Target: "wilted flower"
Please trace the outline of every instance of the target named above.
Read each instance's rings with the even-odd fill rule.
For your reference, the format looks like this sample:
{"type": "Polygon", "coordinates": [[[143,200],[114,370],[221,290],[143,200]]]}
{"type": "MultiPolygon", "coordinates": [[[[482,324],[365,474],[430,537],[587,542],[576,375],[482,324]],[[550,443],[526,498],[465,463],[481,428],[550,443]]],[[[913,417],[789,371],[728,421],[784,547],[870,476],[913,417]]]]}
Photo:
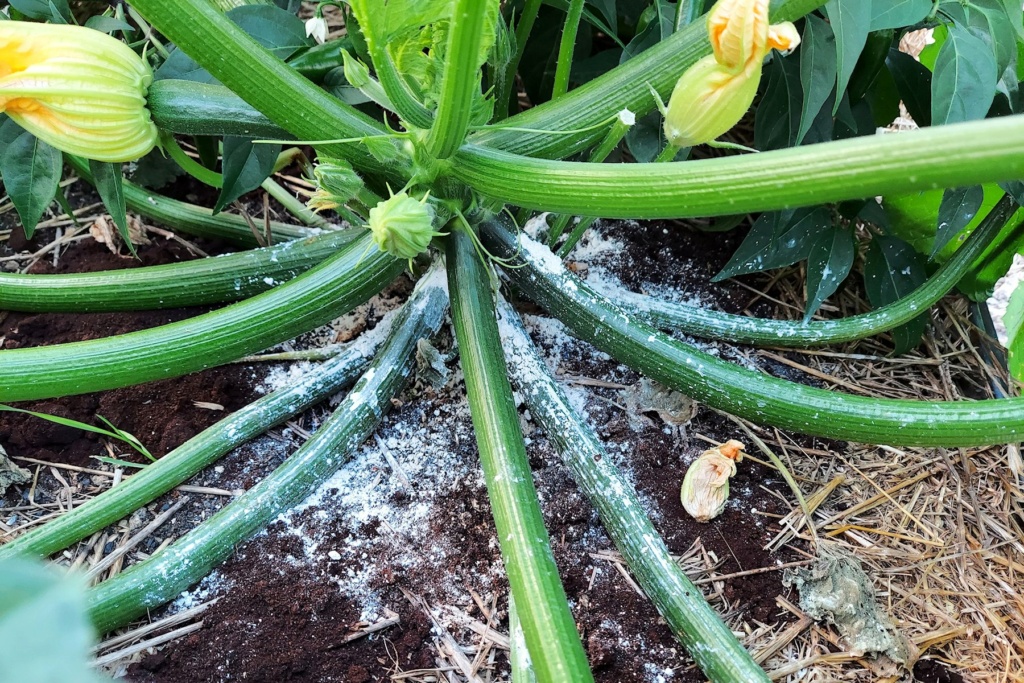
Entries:
{"type": "Polygon", "coordinates": [[[729,480],[736,472],[736,463],[742,459],[743,444],[735,440],[729,440],[724,444],[706,451],[692,463],[685,474],[681,490],[681,501],[685,510],[698,522],[706,522],[716,517],[723,511],[729,495],[729,480]]]}
{"type": "Polygon", "coordinates": [[[363,181],[356,173],[348,162],[342,159],[322,159],[312,171],[318,187],[306,204],[315,211],[337,208],[355,197],[363,185],[363,181]]]}
{"type": "Polygon", "coordinates": [[[664,131],[669,142],[675,146],[684,147],[712,142],[736,125],[752,104],[760,80],[764,58],[772,48],[788,52],[800,44],[800,37],[792,23],[786,22],[771,26],[768,22],[769,0],[719,0],[708,15],[707,23],[713,54],[700,60],[686,71],[675,86],[666,112],[664,131]]]}
{"type": "Polygon", "coordinates": [[[379,203],[369,211],[369,225],[374,241],[381,250],[399,258],[412,259],[427,250],[432,237],[444,235],[433,230],[434,211],[425,198],[418,201],[403,191],[379,203]]]}
{"type": "Polygon", "coordinates": [[[141,158],[157,144],[158,134],[146,105],[146,92],[153,78],[149,66],[128,46],[112,37],[91,28],[0,20],[0,110],[35,136],[61,150],[100,161],[121,162],[141,158]]]}
{"type": "Polygon", "coordinates": [[[319,44],[323,44],[326,40],[328,33],[328,26],[326,20],[321,16],[315,16],[305,21],[305,32],[307,37],[312,37],[319,44]]]}

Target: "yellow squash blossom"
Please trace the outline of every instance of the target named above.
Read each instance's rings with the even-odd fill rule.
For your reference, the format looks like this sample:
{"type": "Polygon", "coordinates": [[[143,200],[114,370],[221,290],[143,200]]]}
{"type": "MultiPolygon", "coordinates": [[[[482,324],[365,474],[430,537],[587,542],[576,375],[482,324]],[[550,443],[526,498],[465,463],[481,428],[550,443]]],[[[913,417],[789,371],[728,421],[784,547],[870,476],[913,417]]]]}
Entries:
{"type": "Polygon", "coordinates": [[[100,161],[121,162],[140,158],[157,144],[158,133],[147,108],[146,93],[153,76],[147,64],[125,44],[101,32],[85,27],[43,24],[17,21],[0,21],[0,110],[38,138],[63,151],[100,161]]]}
{"type": "Polygon", "coordinates": [[[801,40],[792,22],[784,22],[770,27],[768,17],[769,0],[719,0],[708,15],[707,26],[713,53],[690,67],[677,82],[667,107],[664,130],[667,139],[674,146],[685,147],[712,142],[736,125],[752,104],[761,76],[763,60],[771,49],[786,51],[794,49],[801,40]]]}
{"type": "Polygon", "coordinates": [[[724,510],[729,494],[729,479],[737,473],[736,463],[742,459],[743,444],[736,440],[730,440],[720,446],[706,451],[691,464],[684,477],[680,498],[684,508],[697,522],[707,522],[716,517],[724,510]]]}

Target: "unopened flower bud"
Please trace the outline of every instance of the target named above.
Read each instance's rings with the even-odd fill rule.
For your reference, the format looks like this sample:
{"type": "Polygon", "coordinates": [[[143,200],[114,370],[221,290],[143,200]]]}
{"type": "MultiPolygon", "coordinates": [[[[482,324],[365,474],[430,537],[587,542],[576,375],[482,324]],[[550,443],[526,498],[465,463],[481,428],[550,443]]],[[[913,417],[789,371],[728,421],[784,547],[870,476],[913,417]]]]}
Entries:
{"type": "Polygon", "coordinates": [[[366,86],[370,83],[370,75],[368,67],[357,58],[353,56],[346,50],[342,50],[343,66],[344,75],[348,84],[356,88],[362,88],[366,86]]]}
{"type": "Polygon", "coordinates": [[[425,198],[418,201],[403,191],[379,203],[369,211],[369,226],[375,243],[381,250],[402,259],[412,259],[426,251],[432,238],[444,234],[434,231],[433,226],[434,211],[425,198]]]}
{"type": "Polygon", "coordinates": [[[729,480],[736,472],[736,463],[742,459],[743,444],[735,440],[729,440],[724,444],[706,451],[692,463],[685,474],[681,490],[681,501],[685,510],[698,522],[707,522],[716,517],[723,511],[729,496],[729,480]]]}
{"type": "Polygon", "coordinates": [[[348,162],[342,159],[332,159],[328,158],[321,160],[314,169],[313,173],[318,187],[306,204],[315,211],[337,208],[355,197],[363,186],[363,181],[356,173],[348,162]]]}
{"type": "Polygon", "coordinates": [[[147,107],[146,94],[153,77],[150,68],[131,48],[109,35],[84,27],[3,20],[0,24],[0,110],[41,140],[63,151],[104,162],[124,162],[142,157],[157,144],[158,134],[147,107]]]}
{"type": "Polygon", "coordinates": [[[669,142],[679,148],[712,142],[735,126],[751,106],[761,77],[763,60],[772,48],[787,52],[799,45],[800,37],[792,23],[786,22],[771,26],[768,22],[769,0],[719,0],[708,14],[707,25],[713,54],[701,59],[684,73],[675,86],[666,112],[664,131],[669,142]]]}

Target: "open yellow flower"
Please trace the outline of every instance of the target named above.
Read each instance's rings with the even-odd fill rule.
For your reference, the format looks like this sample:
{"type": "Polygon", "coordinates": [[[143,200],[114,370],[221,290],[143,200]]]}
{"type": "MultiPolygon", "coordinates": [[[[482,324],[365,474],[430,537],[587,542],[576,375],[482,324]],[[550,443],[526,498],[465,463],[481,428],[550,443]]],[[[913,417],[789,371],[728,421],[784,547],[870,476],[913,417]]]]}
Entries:
{"type": "Polygon", "coordinates": [[[771,49],[790,51],[799,45],[800,37],[792,23],[786,22],[771,26],[768,22],[769,0],[719,0],[708,15],[707,24],[713,54],[702,59],[688,69],[676,84],[666,110],[664,131],[669,142],[679,148],[712,142],[736,125],[752,104],[761,76],[763,60],[771,49]]]}
{"type": "Polygon", "coordinates": [[[146,105],[146,94],[153,77],[148,65],[125,44],[101,32],[84,27],[3,20],[0,24],[0,110],[37,137],[63,151],[101,161],[120,162],[136,159],[146,154],[157,144],[158,134],[146,105]]]}

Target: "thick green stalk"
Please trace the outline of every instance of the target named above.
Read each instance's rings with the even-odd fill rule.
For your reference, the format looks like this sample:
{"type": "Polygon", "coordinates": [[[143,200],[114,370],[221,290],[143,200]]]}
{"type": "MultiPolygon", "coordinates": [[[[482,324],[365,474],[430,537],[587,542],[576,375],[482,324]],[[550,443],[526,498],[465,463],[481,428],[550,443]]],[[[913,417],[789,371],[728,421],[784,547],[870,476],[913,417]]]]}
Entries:
{"type": "Polygon", "coordinates": [[[508,610],[510,647],[509,652],[510,679],[516,683],[537,683],[533,670],[514,599],[510,596],[508,610]]]}
{"type": "Polygon", "coordinates": [[[261,187],[285,209],[306,226],[317,227],[325,227],[329,225],[328,221],[310,209],[292,193],[277,182],[272,177],[268,177],[261,183],[261,187]]]}
{"type": "MultiPolygon", "coordinates": [[[[551,158],[563,158],[584,150],[599,139],[600,131],[554,136],[543,131],[565,131],[587,129],[600,123],[624,108],[632,109],[639,118],[657,107],[649,89],[653,87],[665,101],[678,79],[687,68],[711,52],[705,22],[698,21],[684,28],[622,65],[575,89],[567,95],[532,108],[507,120],[508,125],[538,131],[533,133],[496,128],[482,131],[470,136],[469,142],[524,155],[551,158]]],[[[783,0],[771,4],[771,22],[793,21],[824,5],[826,0],[783,0]]]]}
{"type": "Polygon", "coordinates": [[[646,514],[630,483],[620,474],[593,431],[573,408],[533,346],[514,309],[502,300],[499,304],[500,327],[508,372],[524,397],[532,415],[551,439],[576,482],[597,510],[602,523],[649,597],[708,678],[715,683],[743,681],[768,683],[765,674],[672,558],[662,539],[646,514]]]}
{"type": "Polygon", "coordinates": [[[552,93],[552,100],[567,94],[577,34],[584,7],[584,0],[570,0],[566,18],[560,42],[552,93]]]}
{"type": "Polygon", "coordinates": [[[288,387],[279,390],[250,404],[215,424],[114,487],[0,547],[0,560],[15,556],[48,556],[115,522],[187,480],[233,449],[328,397],[354,381],[366,367],[377,345],[383,340],[378,333],[371,340],[353,345],[288,387]]]}
{"type": "Polygon", "coordinates": [[[428,129],[432,126],[434,119],[434,114],[417,99],[400,73],[385,46],[374,40],[372,48],[374,66],[381,84],[402,120],[413,126],[424,129],[428,129]]]}
{"type": "Polygon", "coordinates": [[[505,71],[501,89],[495,101],[496,105],[495,118],[499,120],[507,118],[511,105],[511,97],[514,90],[516,77],[525,47],[542,4],[542,0],[526,0],[523,11],[515,28],[515,51],[505,71]]]}
{"type": "MultiPolygon", "coordinates": [[[[152,24],[227,87],[301,141],[323,139],[326,131],[331,138],[352,138],[381,135],[388,133],[381,125],[320,89],[273,55],[205,0],[135,0],[132,5],[152,24]]],[[[380,173],[386,169],[363,145],[335,144],[322,146],[319,151],[332,156],[345,158],[364,170],[380,173]]]]}
{"type": "Polygon", "coordinates": [[[955,254],[918,288],[897,302],[869,312],[836,320],[802,322],[754,318],[671,302],[622,290],[602,292],[620,306],[646,319],[659,327],[709,339],[764,346],[807,348],[857,340],[887,331],[919,317],[957,285],[965,275],[975,270],[975,263],[1011,218],[1017,221],[1024,220],[1024,216],[1015,213],[1016,205],[1010,197],[1004,196],[955,254]]]}
{"type": "Polygon", "coordinates": [[[337,470],[372,433],[411,371],[413,355],[418,341],[435,333],[441,324],[446,308],[443,271],[436,267],[422,282],[404,309],[389,338],[367,371],[323,426],[295,453],[263,480],[178,541],[92,590],[88,597],[91,618],[100,632],[107,632],[172,599],[230,556],[236,545],[250,538],[278,515],[302,501],[337,470]]]}
{"type": "Polygon", "coordinates": [[[365,233],[361,230],[331,231],[319,236],[285,243],[271,247],[165,265],[88,273],[33,275],[0,273],[0,310],[14,311],[82,313],[133,310],[145,310],[219,304],[248,298],[293,278],[328,258],[365,233]]]}
{"type": "Polygon", "coordinates": [[[497,534],[513,598],[515,599],[537,680],[543,683],[592,681],[592,677],[557,571],[544,524],[508,379],[497,326],[491,282],[469,236],[455,230],[447,239],[448,277],[453,319],[471,412],[497,534]]]}
{"type": "MultiPolygon", "coordinates": [[[[260,246],[244,217],[223,213],[214,215],[211,210],[169,198],[148,190],[125,179],[122,184],[127,208],[133,212],[179,231],[197,236],[221,240],[244,247],[260,246]]],[[[271,221],[271,233],[274,241],[279,242],[308,237],[317,232],[306,227],[271,221]]],[[[87,182],[94,183],[87,161],[65,153],[65,161],[87,182]]]]}
{"type": "Polygon", "coordinates": [[[474,146],[464,147],[453,160],[451,175],[488,197],[534,210],[573,213],[585,206],[587,215],[616,218],[652,219],[726,215],[807,206],[885,194],[910,193],[922,190],[995,182],[1024,177],[1024,114],[894,134],[865,137],[755,154],[659,164],[598,164],[541,160],[474,146]]]}
{"type": "Polygon", "coordinates": [[[525,293],[567,325],[573,333],[649,377],[685,393],[707,405],[753,421],[808,434],[864,443],[880,443],[910,446],[973,446],[1020,441],[1024,436],[1024,399],[942,402],[867,398],[814,388],[745,369],[695,349],[636,320],[567,271],[547,248],[522,235],[520,251],[517,238],[503,225],[493,220],[483,226],[482,240],[492,253],[525,265],[505,270],[508,277],[525,293]]]}
{"type": "Polygon", "coordinates": [[[487,26],[488,5],[495,0],[454,0],[450,22],[444,75],[435,118],[425,143],[428,154],[434,158],[445,159],[452,155],[464,141],[470,123],[473,99],[479,95],[480,81],[480,51],[485,35],[493,30],[493,26],[487,26]]]}
{"type": "Polygon", "coordinates": [[[0,402],[21,401],[93,392],[177,376],[219,365],[285,341],[327,322],[371,298],[402,271],[404,263],[374,248],[368,233],[320,265],[267,292],[207,314],[150,329],[102,339],[40,347],[0,351],[0,402]]]}

